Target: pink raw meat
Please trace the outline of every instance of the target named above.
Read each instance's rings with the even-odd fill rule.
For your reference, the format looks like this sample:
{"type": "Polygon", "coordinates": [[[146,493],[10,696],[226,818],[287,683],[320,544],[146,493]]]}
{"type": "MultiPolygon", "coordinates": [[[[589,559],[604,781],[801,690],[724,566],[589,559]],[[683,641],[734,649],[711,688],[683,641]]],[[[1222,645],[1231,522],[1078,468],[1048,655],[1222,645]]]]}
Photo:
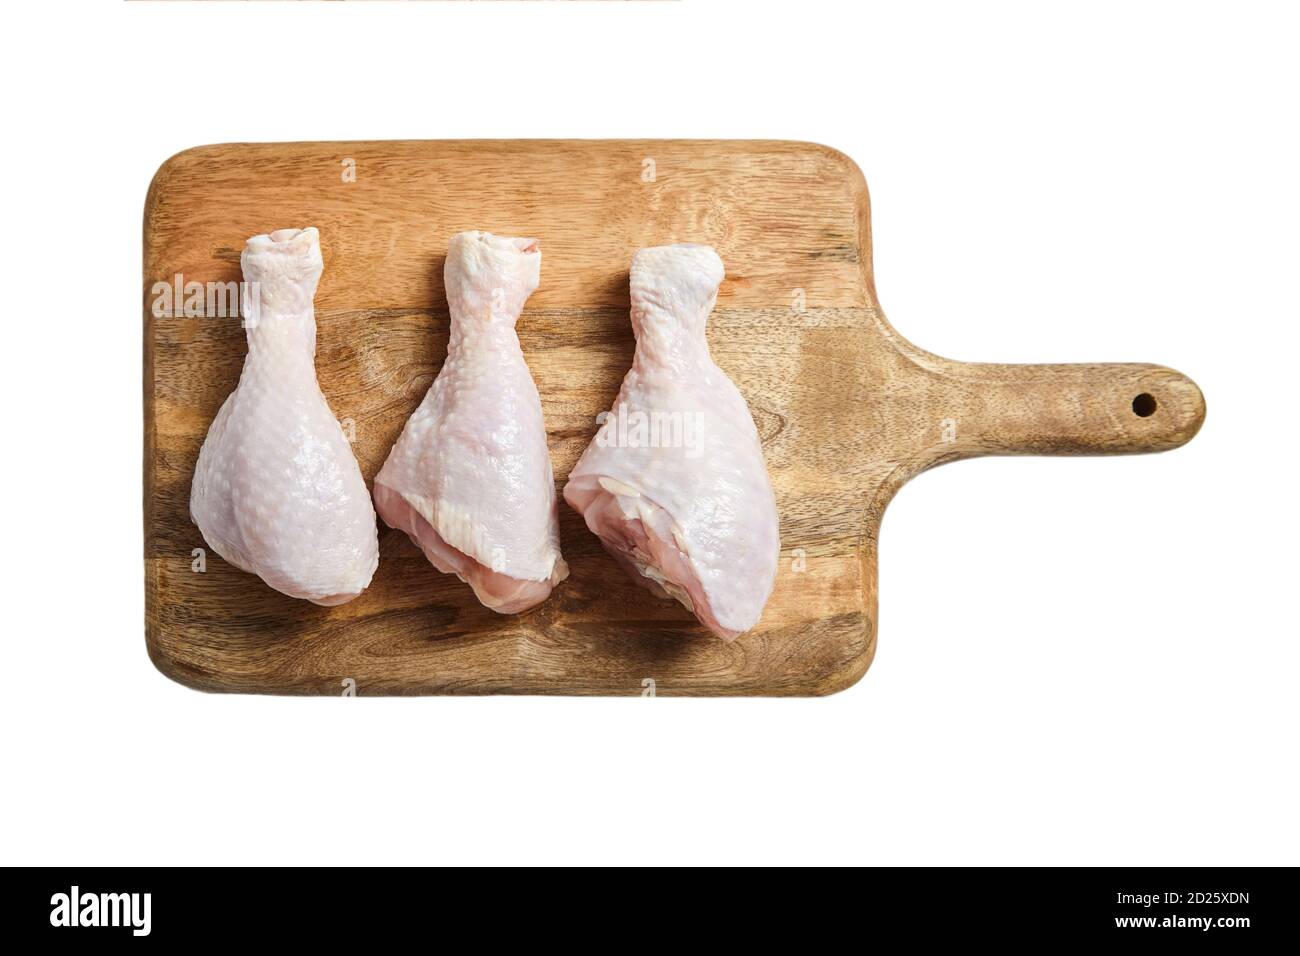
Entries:
{"type": "Polygon", "coordinates": [[[375,506],[388,525],[405,531],[438,570],[461,577],[486,607],[503,614],[517,613],[542,602],[569,571],[560,554],[556,496],[539,395],[526,365],[514,327],[524,304],[539,283],[541,255],[536,240],[498,237],[479,231],[452,236],[444,270],[451,324],[446,364],[407,423],[375,481],[375,506]]]}
{"type": "Polygon", "coordinates": [[[704,330],[725,271],[718,254],[706,245],[682,244],[638,250],[631,265],[631,318],[637,341],[636,354],[613,408],[569,477],[563,496],[631,576],[661,596],[672,596],[691,609],[704,625],[727,641],[755,626],[773,587],[780,548],[776,504],[757,431],[745,400],[710,355],[704,330]]]}
{"type": "Polygon", "coordinates": [[[322,605],[338,605],[358,596],[369,584],[378,564],[377,527],[369,494],[350,445],[317,384],[314,362],[316,339],[313,299],[323,266],[316,228],[281,230],[249,239],[240,259],[247,290],[244,305],[248,352],[238,386],[218,411],[200,451],[192,485],[190,511],[206,542],[227,562],[258,575],[275,590],[322,605]]]}

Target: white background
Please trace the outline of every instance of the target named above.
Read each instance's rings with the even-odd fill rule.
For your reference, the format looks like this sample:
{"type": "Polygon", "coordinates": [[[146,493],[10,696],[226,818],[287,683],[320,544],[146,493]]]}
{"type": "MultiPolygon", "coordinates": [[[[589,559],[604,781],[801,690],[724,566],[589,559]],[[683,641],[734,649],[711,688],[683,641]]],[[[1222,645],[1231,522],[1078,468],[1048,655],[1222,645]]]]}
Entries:
{"type": "Polygon", "coordinates": [[[7,864],[363,862],[1298,864],[1298,856],[1295,440],[1299,214],[1297,18],[1284,3],[767,3],[189,3],[27,4],[2,41],[5,96],[4,675],[0,704],[0,847],[7,864]],[[863,682],[834,698],[809,700],[535,699],[285,699],[202,695],[165,680],[146,659],[142,627],[140,221],[146,184],[162,159],[187,146],[222,141],[477,136],[769,137],[825,141],[855,157],[872,187],[878,292],[894,325],[915,343],[959,359],[1009,361],[1155,360],[1193,376],[1209,400],[1205,429],[1188,447],[1161,456],[1103,459],[984,459],[924,474],[896,498],[882,527],[879,653],[863,682]]]}

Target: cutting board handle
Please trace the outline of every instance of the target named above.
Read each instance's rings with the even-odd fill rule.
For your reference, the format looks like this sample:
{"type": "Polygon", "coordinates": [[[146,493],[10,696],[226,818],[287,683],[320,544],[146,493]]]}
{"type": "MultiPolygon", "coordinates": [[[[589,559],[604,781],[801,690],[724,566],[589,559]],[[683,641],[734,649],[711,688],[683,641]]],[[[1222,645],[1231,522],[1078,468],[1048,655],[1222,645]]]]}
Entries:
{"type": "Polygon", "coordinates": [[[1029,454],[1044,455],[1090,455],[1158,452],[1181,446],[1197,434],[1205,417],[1205,401],[1194,381],[1172,369],[1152,364],[1093,364],[1015,365],[945,363],[947,376],[962,380],[960,409],[941,425],[941,442],[956,443],[956,456],[1029,454]]]}

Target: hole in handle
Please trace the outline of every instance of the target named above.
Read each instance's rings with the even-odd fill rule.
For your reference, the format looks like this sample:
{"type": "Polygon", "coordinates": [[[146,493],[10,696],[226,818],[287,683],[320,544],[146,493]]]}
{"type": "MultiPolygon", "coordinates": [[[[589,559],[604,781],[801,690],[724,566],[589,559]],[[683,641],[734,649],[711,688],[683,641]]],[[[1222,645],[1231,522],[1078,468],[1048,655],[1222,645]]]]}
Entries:
{"type": "Polygon", "coordinates": [[[1132,401],[1132,409],[1135,415],[1145,418],[1151,416],[1157,410],[1158,404],[1154,396],[1149,393],[1144,392],[1136,396],[1132,401]]]}

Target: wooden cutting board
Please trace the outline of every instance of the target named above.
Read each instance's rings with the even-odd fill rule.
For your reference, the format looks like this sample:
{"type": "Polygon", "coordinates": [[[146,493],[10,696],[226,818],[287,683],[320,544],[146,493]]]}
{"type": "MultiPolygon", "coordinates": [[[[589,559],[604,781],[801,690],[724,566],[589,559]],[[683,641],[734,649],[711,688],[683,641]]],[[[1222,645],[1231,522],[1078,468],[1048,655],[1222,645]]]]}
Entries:
{"type": "Polygon", "coordinates": [[[1186,443],[1202,424],[1205,404],[1195,383],[1169,368],[1142,364],[1027,366],[959,363],[919,350],[892,329],[875,300],[867,187],[854,161],[827,147],[793,141],[564,141],[356,142],[209,146],[185,151],[162,164],[149,190],[144,213],[144,489],[147,646],[158,669],[186,685],[213,691],[357,695],[458,693],[765,695],[826,694],[853,685],[870,665],[876,641],[877,534],[885,507],[905,481],[934,465],[986,454],[1102,454],[1162,451],[1186,443]],[[316,300],[319,382],[334,412],[355,435],[354,449],[368,483],[442,364],[449,324],[441,271],[449,235],[469,228],[541,239],[542,281],[517,326],[542,399],[558,487],[595,432],[595,416],[609,407],[632,357],[627,266],[638,247],[682,241],[708,242],[718,250],[728,270],[707,334],[714,357],[746,396],[758,428],[780,508],[782,554],[775,588],[759,626],[730,645],[710,635],[676,602],[659,601],[627,579],[573,510],[560,502],[562,547],[572,574],[540,607],[510,618],[485,610],[459,580],[435,572],[403,535],[380,524],[380,565],[370,589],[349,604],[327,609],[283,596],[210,552],[188,515],[189,486],[200,445],[221,403],[237,383],[247,346],[239,319],[168,314],[155,283],[239,281],[239,252],[251,234],[304,225],[319,226],[325,265],[316,300]]]}

